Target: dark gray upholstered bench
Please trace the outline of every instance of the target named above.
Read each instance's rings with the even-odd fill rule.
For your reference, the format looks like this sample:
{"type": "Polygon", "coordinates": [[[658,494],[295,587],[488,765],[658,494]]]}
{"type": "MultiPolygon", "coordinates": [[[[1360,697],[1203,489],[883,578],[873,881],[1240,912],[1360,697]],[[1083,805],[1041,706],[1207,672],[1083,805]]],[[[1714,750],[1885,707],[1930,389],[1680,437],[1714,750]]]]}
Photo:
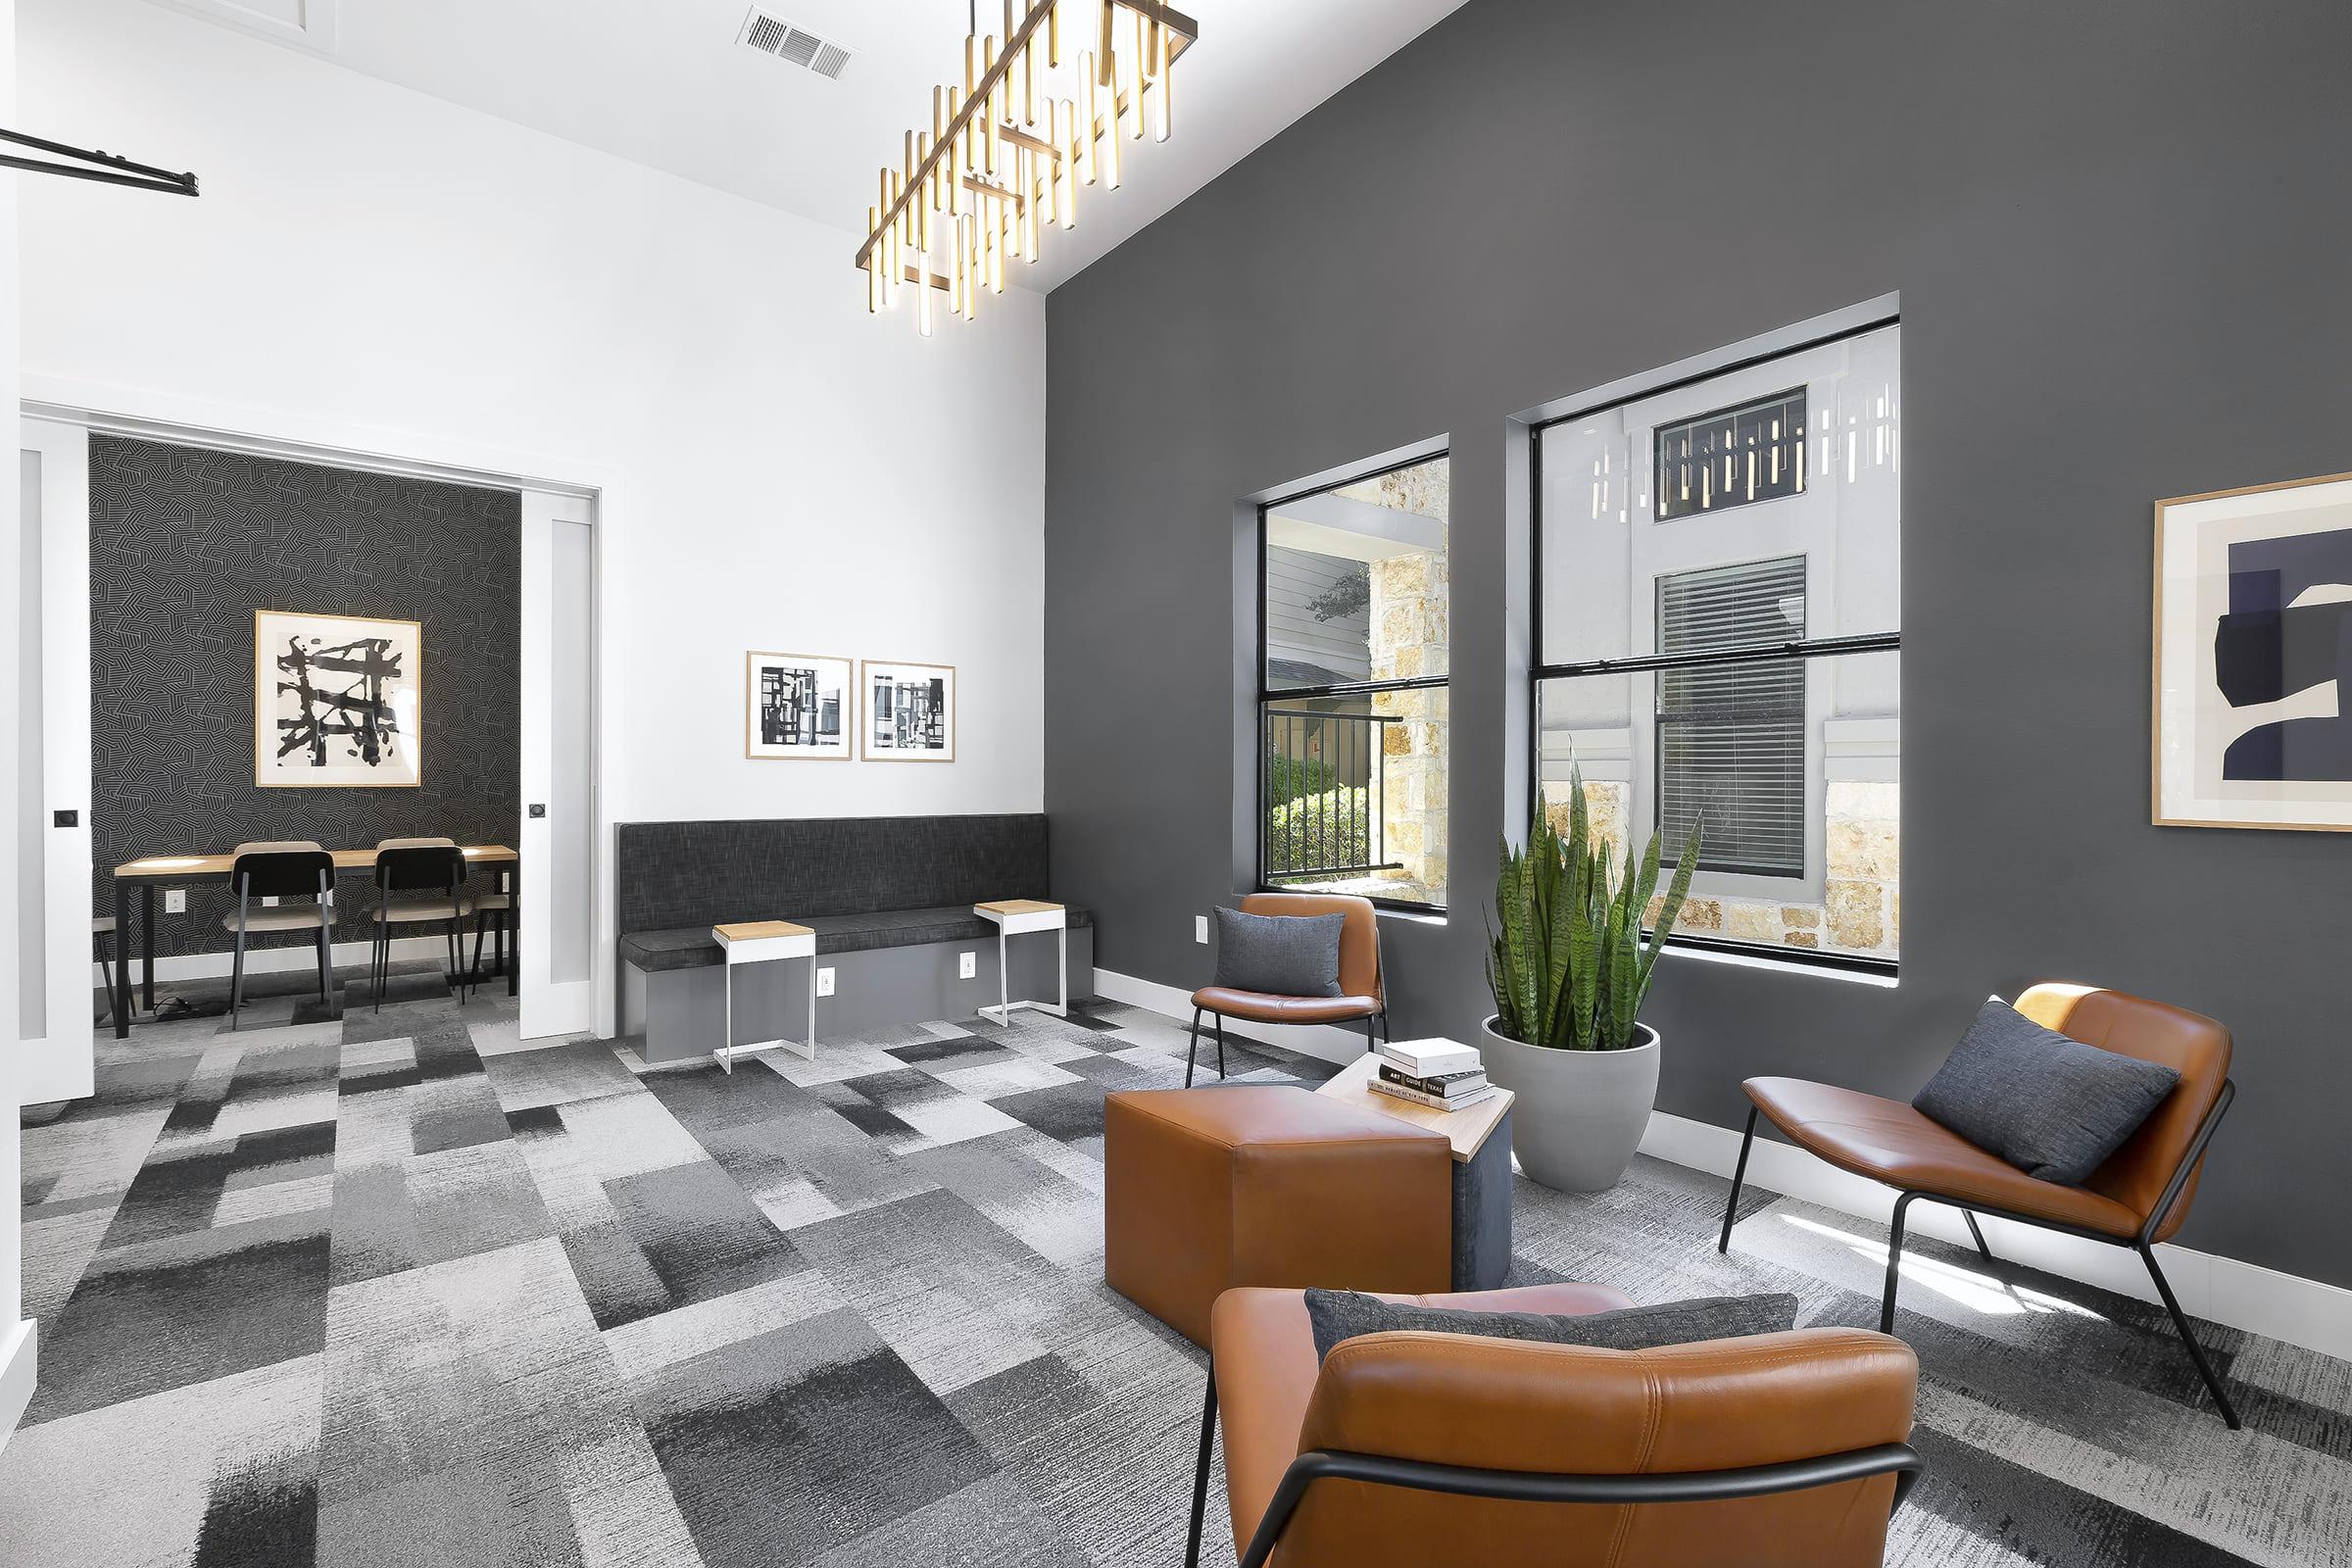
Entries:
{"type": "MultiPolygon", "coordinates": [[[[835,991],[818,1001],[818,1039],[850,1037],[861,1029],[969,1016],[998,995],[996,926],[971,911],[973,904],[1004,898],[1051,898],[1047,820],[1042,814],[621,824],[616,857],[622,1032],[638,1038],[647,1060],[682,1060],[713,1051],[724,1032],[726,968],[712,925],[784,918],[817,932],[817,965],[835,969],[835,991]],[[973,953],[975,974],[959,976],[958,959],[973,953]]],[[[798,960],[736,968],[737,1030],[744,1040],[774,1038],[776,1023],[797,1018],[809,981],[798,960]]],[[[1010,944],[1011,995],[1054,996],[1056,953],[1043,940],[1010,944]]],[[[1092,917],[1074,906],[1068,912],[1072,996],[1092,994],[1092,917]]]]}

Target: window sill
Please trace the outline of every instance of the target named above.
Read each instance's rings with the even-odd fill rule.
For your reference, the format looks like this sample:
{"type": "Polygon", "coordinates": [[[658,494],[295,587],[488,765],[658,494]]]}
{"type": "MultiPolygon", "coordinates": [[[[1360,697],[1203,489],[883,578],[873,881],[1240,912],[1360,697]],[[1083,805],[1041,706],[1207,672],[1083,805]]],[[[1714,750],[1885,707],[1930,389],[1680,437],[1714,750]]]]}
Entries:
{"type": "Polygon", "coordinates": [[[1377,920],[1400,922],[1443,929],[1448,924],[1447,914],[1445,909],[1420,909],[1376,906],[1375,912],[1377,920]]]}
{"type": "Polygon", "coordinates": [[[1670,939],[1667,945],[1667,956],[1712,963],[1811,977],[1880,989],[1897,989],[1900,971],[1853,968],[1766,952],[1701,946],[1670,939]]]}

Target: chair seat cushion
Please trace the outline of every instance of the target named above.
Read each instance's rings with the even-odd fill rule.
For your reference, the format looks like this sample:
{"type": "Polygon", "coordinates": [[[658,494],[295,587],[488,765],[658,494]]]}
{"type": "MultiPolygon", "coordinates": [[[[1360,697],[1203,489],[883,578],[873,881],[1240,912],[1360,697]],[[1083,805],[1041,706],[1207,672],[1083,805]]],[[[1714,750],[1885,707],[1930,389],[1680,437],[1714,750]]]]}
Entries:
{"type": "MultiPolygon", "coordinates": [[[[388,899],[379,906],[387,923],[414,923],[451,920],[453,916],[453,902],[448,896],[409,894],[388,899]]],[[[471,899],[462,897],[455,901],[455,915],[459,918],[470,917],[477,906],[471,899]]],[[[368,910],[369,920],[375,919],[376,909],[368,910]]]]}
{"type": "MultiPolygon", "coordinates": [[[[1234,1289],[1221,1294],[1212,1309],[1210,1335],[1235,1541],[1245,1544],[1254,1532],[1292,1460],[1298,1456],[1299,1436],[1320,1369],[1302,1290],[1234,1289]]],[[[1383,1301],[1431,1307],[1567,1315],[1605,1312],[1634,1306],[1632,1298],[1606,1286],[1560,1283],[1478,1293],[1382,1296],[1383,1301]]]]}
{"type": "Polygon", "coordinates": [[[1228,1017],[1267,1023],[1315,1023],[1355,1020],[1380,1013],[1380,1000],[1367,996],[1289,997],[1212,985],[1193,993],[1193,1005],[1228,1017]]]}
{"type": "MultiPolygon", "coordinates": [[[[963,905],[857,914],[798,916],[787,911],[762,917],[785,918],[814,930],[819,954],[838,954],[960,941],[995,941],[999,927],[963,905]]],[[[633,932],[619,939],[619,957],[648,973],[722,964],[724,954],[710,925],[633,932]]],[[[1067,925],[1072,929],[1092,926],[1091,912],[1073,906],[1065,907],[1067,925]]],[[[1013,937],[1014,942],[1037,938],[1013,937]]]]}
{"type": "Polygon", "coordinates": [[[1844,1169],[1904,1190],[1947,1195],[2044,1220],[2127,1239],[2136,1233],[2142,1217],[2114,1200],[2088,1190],[2039,1180],[1972,1144],[1905,1102],[1804,1080],[1769,1077],[1746,1080],[1742,1088],[1764,1115],[1800,1147],[1844,1169]]]}
{"type": "Polygon", "coordinates": [[[2083,1044],[2024,1016],[1999,998],[1987,999],[1960,1042],[1912,1102],[1921,1112],[2037,1179],[2081,1186],[2142,1124],[2180,1080],[2173,1066],[2083,1044]]]}
{"type": "MultiPolygon", "coordinates": [[[[316,903],[260,907],[257,904],[246,910],[244,928],[249,933],[295,931],[315,931],[320,928],[320,908],[316,903]]],[[[238,913],[232,908],[222,916],[222,929],[234,933],[238,928],[238,913]]],[[[328,922],[332,922],[331,906],[328,922]]]]}

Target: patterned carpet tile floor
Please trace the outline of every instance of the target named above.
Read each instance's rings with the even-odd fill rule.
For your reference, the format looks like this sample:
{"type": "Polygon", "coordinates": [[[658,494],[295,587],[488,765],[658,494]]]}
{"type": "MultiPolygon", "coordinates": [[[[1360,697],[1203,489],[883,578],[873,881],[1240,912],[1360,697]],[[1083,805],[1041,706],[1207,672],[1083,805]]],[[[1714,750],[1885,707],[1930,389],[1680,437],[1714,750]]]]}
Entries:
{"type": "MultiPolygon", "coordinates": [[[[41,1318],[40,1386],[0,1461],[0,1560],[66,1568],[265,1565],[983,1565],[1111,1568],[1181,1561],[1200,1354],[1101,1283],[1102,1095],[1182,1083],[1185,1032],[1154,1013],[1095,1002],[1069,1017],[935,1023],[795,1055],[652,1069],[611,1041],[522,1048],[512,1002],[488,988],[461,1005],[422,972],[342,1014],[286,991],[249,1004],[243,1030],[197,1016],[100,1037],[97,1097],[24,1117],[25,1311],[41,1318]]],[[[2304,1566],[2352,1561],[2352,1365],[2209,1324],[2202,1339],[2234,1386],[2248,1429],[2230,1434],[2212,1413],[2159,1308],[1920,1240],[1906,1250],[1903,1334],[1924,1364],[1919,1442],[1933,1468],[1894,1528],[1889,1563],[2304,1566]]],[[[1768,1289],[1798,1294],[1806,1322],[1875,1325],[1882,1228],[1755,1191],[1728,1257],[1713,1250],[1724,1183],[1644,1158],[1615,1192],[1576,1198],[1518,1183],[1515,1277],[1603,1280],[1646,1300],[1768,1289]]],[[[1237,1081],[1316,1082],[1330,1065],[1251,1043],[1228,1051],[1237,1081]]]]}

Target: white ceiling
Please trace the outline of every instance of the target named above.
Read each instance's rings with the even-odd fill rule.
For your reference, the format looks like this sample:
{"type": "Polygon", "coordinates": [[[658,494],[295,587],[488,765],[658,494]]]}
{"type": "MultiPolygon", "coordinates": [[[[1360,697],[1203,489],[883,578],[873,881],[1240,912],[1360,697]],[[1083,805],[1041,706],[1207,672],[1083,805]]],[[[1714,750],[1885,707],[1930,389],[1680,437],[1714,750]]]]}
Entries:
{"type": "MultiPolygon", "coordinates": [[[[351,69],[844,229],[853,256],[879,166],[899,159],[905,129],[929,126],[932,86],[959,77],[968,0],[766,0],[761,10],[848,48],[855,56],[838,82],[736,44],[751,0],[154,0],[332,60],[351,69]]],[[[1087,190],[1075,230],[1051,234],[1042,260],[1017,280],[1048,291],[1090,264],[1462,3],[1458,0],[1177,0],[1200,24],[1200,40],[1177,69],[1177,122],[1171,141],[1136,147],[1118,191],[1087,190]]],[[[979,0],[983,31],[1003,31],[1003,0],[979,0]]]]}

